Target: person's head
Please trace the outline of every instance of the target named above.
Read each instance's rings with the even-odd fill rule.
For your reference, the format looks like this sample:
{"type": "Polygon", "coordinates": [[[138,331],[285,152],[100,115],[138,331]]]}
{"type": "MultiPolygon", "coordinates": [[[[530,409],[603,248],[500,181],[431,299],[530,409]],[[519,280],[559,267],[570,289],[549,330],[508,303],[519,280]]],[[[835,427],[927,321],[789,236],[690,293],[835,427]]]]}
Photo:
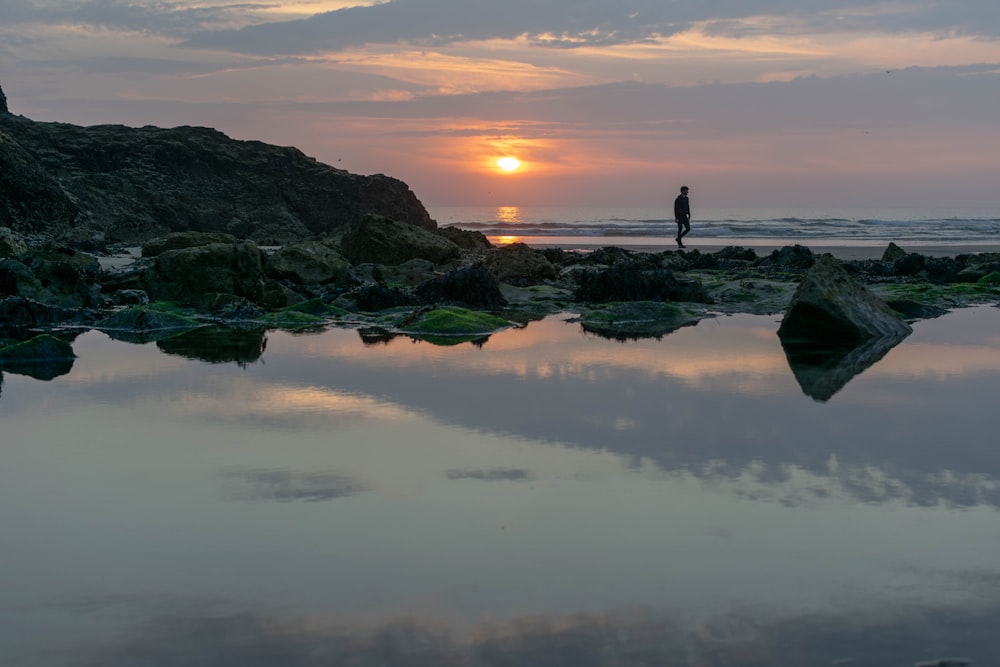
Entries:
{"type": "Polygon", "coordinates": [[[688,186],[681,186],[680,189],[680,193],[684,195],[687,195],[689,190],[688,186]]]}

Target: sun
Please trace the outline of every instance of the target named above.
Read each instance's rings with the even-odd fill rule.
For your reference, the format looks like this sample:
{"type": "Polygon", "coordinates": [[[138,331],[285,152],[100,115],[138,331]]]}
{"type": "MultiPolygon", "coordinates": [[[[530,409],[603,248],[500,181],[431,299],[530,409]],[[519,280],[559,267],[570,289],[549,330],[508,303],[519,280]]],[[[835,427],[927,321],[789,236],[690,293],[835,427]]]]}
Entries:
{"type": "Polygon", "coordinates": [[[521,165],[521,161],[514,157],[507,156],[499,158],[496,162],[497,166],[503,171],[508,173],[513,172],[519,169],[521,165]]]}

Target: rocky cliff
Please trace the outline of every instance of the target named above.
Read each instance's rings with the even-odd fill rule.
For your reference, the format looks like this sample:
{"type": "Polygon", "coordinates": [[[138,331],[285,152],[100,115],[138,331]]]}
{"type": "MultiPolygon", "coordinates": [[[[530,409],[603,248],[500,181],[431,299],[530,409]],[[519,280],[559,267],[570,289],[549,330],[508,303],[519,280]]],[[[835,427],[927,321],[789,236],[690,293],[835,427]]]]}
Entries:
{"type": "Polygon", "coordinates": [[[10,113],[3,92],[0,88],[0,225],[23,234],[67,235],[104,242],[136,242],[174,231],[224,232],[263,243],[281,243],[331,234],[371,213],[431,230],[437,226],[407,184],[385,175],[361,176],[323,164],[293,148],[232,139],[213,129],[188,126],[166,129],[149,126],[139,128],[111,125],[84,127],[61,123],[38,122],[10,113]]]}

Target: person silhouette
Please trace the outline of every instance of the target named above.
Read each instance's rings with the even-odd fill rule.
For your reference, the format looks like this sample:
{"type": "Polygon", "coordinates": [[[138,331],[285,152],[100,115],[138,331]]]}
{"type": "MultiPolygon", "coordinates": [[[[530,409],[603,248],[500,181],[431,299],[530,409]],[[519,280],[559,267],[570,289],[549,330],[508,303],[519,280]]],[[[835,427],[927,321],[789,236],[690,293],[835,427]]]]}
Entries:
{"type": "Polygon", "coordinates": [[[674,205],[674,215],[677,226],[677,235],[675,238],[679,248],[686,248],[681,239],[690,232],[690,222],[691,216],[690,203],[688,198],[689,186],[681,186],[679,195],[675,198],[674,205]]]}

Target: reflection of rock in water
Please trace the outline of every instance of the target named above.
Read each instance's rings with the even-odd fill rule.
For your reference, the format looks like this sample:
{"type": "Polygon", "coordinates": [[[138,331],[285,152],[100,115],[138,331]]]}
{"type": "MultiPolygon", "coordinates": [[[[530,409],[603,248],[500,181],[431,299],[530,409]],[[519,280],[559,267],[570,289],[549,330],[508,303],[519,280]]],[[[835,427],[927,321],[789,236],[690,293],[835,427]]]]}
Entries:
{"type": "Polygon", "coordinates": [[[243,364],[253,362],[260,358],[266,346],[265,330],[260,329],[244,330],[218,326],[210,326],[201,328],[166,339],[157,341],[157,347],[165,353],[206,361],[212,363],[234,363],[243,364]]]}
{"type": "Polygon", "coordinates": [[[804,393],[817,401],[827,401],[853,378],[880,360],[890,350],[905,338],[906,334],[871,339],[852,345],[836,345],[826,341],[803,339],[780,339],[790,367],[804,393]]]}
{"type": "Polygon", "coordinates": [[[363,327],[357,330],[361,339],[366,346],[374,345],[385,344],[392,340],[399,335],[382,327],[371,327],[363,327]]]}
{"type": "Polygon", "coordinates": [[[49,381],[57,377],[70,373],[74,363],[74,359],[58,359],[54,360],[46,360],[3,363],[3,370],[12,373],[28,376],[38,380],[49,381]]]}

